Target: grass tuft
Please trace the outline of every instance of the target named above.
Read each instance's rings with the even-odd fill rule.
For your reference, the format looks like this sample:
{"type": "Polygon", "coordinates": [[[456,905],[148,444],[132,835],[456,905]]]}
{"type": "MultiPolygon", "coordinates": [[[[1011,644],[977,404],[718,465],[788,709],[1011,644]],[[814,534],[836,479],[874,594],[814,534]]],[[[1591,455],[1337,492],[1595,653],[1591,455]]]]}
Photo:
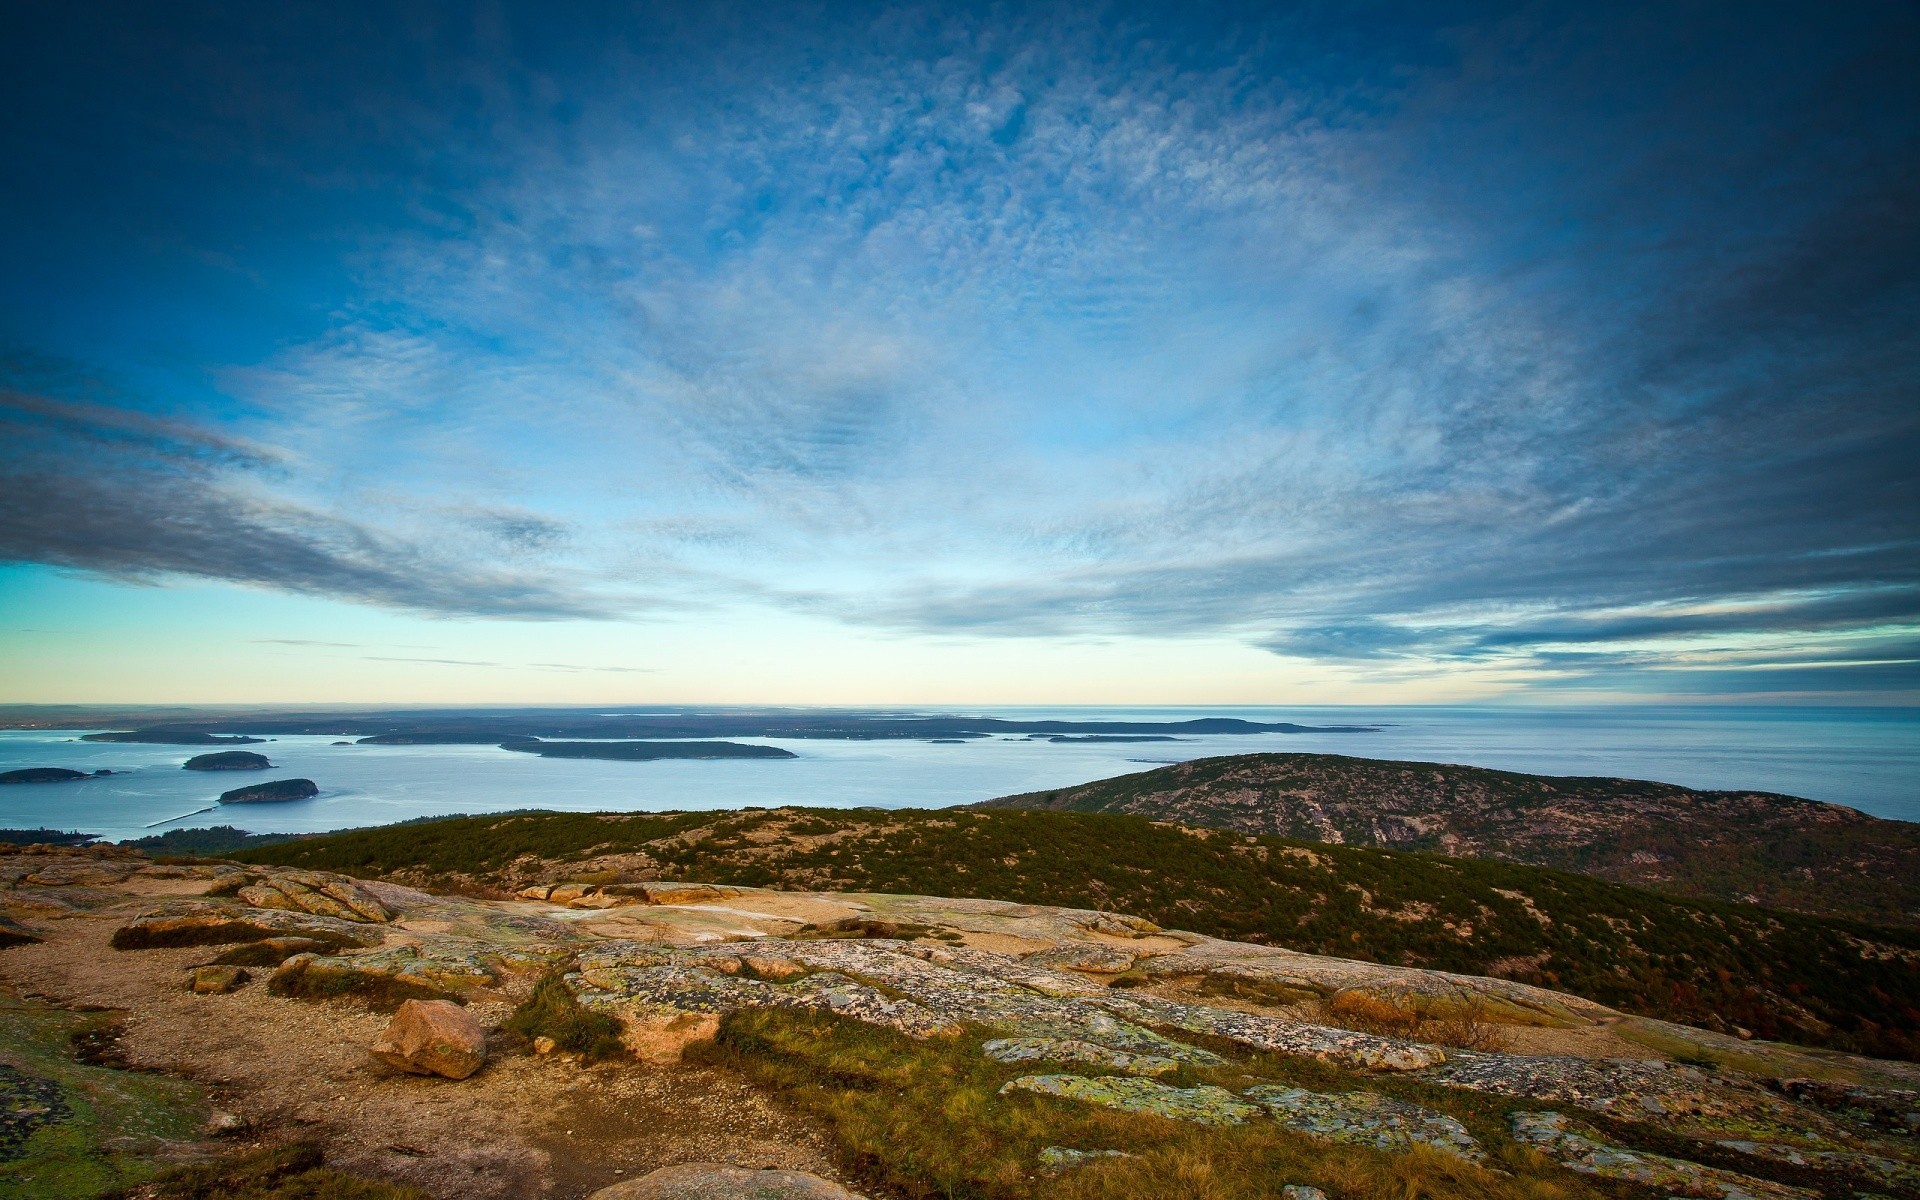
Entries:
{"type": "Polygon", "coordinates": [[[552,975],[540,981],[529,999],[520,1005],[504,1024],[506,1030],[530,1040],[541,1035],[553,1039],[559,1049],[578,1054],[590,1062],[623,1057],[626,1052],[620,1037],[621,1027],[618,1021],[607,1015],[590,1011],[580,1005],[559,975],[552,975]]]}
{"type": "Polygon", "coordinates": [[[357,1177],[324,1166],[319,1148],[299,1143],[291,1146],[271,1147],[220,1161],[172,1169],[157,1176],[138,1191],[143,1200],[427,1200],[425,1194],[413,1188],[357,1177]]]}

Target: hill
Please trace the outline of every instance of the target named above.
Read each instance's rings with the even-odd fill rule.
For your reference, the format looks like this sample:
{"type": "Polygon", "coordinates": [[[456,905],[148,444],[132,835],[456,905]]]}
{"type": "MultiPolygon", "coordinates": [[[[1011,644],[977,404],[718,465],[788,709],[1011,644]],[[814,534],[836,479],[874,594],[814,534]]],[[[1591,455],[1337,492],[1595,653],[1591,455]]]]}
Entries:
{"type": "Polygon", "coordinates": [[[1552,867],[1697,898],[1746,902],[1886,924],[1920,925],[1920,825],[1874,818],[1849,808],[1774,793],[1694,790],[1662,783],[1609,778],[1550,777],[1443,764],[1375,760],[1327,754],[1272,753],[1208,758],[1068,788],[993,799],[977,807],[1125,814],[1190,825],[1342,844],[1492,859],[1552,867]]]}
{"type": "Polygon", "coordinates": [[[1567,991],[1620,1009],[1720,1030],[1904,1058],[1920,1058],[1920,932],[1665,895],[1557,870],[1167,826],[1136,817],[1017,811],[780,809],[698,814],[516,814],[459,818],[329,834],[238,851],[239,861],[336,871],[487,896],[507,896],[533,884],[575,879],[601,883],[674,879],[766,887],[951,896],[1120,911],[1200,934],[1375,962],[1501,977],[1567,991]]]}

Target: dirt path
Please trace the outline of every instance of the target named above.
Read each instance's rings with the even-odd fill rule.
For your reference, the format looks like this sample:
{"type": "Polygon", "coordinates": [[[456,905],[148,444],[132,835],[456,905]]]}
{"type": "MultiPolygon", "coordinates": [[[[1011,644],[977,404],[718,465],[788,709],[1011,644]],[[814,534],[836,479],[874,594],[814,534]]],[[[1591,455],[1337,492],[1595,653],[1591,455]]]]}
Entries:
{"type": "MultiPolygon", "coordinates": [[[[259,979],[231,995],[195,996],[181,986],[185,967],[209,960],[219,948],[117,952],[107,945],[112,930],[146,902],[133,900],[43,922],[47,941],[0,951],[0,981],[31,997],[70,1007],[103,1007],[125,1012],[122,1048],[131,1064],[189,1076],[210,1088],[216,1106],[247,1121],[251,1135],[266,1140],[315,1139],[325,1146],[332,1166],[416,1186],[443,1200],[537,1197],[566,1200],[664,1165],[697,1160],[798,1169],[835,1177],[824,1133],[781,1111],[739,1079],[716,1069],[619,1064],[586,1069],[565,1058],[497,1054],[478,1075],[461,1082],[406,1076],[379,1063],[366,1052],[387,1018],[347,1001],[314,1002],[270,996],[259,979]]],[[[506,1005],[475,1006],[474,1011],[490,1027],[508,1015],[506,1005]]]]}

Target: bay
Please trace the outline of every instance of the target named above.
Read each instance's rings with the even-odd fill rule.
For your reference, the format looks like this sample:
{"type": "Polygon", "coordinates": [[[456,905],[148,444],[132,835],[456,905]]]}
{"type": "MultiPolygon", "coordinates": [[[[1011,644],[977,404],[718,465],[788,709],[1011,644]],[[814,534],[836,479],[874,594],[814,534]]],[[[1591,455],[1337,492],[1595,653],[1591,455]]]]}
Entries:
{"type": "Polygon", "coordinates": [[[621,762],[537,758],[488,746],[337,746],[333,737],[286,736],[245,748],[268,754],[276,768],[262,772],[188,772],[180,764],[208,748],[81,742],[74,731],[0,731],[0,771],[36,765],[116,772],[97,781],[0,787],[0,827],[78,829],[118,840],[172,828],[231,823],[256,832],[310,832],[441,815],[537,808],[571,811],[696,810],[792,804],[825,807],[938,807],[1075,784],[1193,758],[1260,751],[1310,751],[1465,764],[1534,773],[1654,779],[1694,787],[1775,791],[1845,804],[1888,819],[1920,820],[1920,710],[1884,708],[1686,707],[1539,708],[1462,706],[1454,707],[1134,707],[980,708],[967,713],[1022,719],[1174,721],[1209,716],[1317,724],[1375,724],[1377,732],[1184,737],[1180,741],[1109,744],[990,738],[949,745],[912,741],[738,739],[788,748],[797,759],[621,762]],[[219,793],[247,782],[298,776],[315,779],[322,793],[309,801],[210,808],[219,793]]]}

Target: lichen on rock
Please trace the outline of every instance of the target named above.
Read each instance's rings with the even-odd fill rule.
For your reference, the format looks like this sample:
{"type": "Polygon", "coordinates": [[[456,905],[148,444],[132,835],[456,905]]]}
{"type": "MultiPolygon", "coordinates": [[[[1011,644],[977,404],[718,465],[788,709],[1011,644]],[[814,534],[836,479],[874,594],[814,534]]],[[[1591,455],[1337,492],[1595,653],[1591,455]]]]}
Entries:
{"type": "Polygon", "coordinates": [[[1246,1089],[1243,1096],[1258,1103],[1283,1126],[1316,1139],[1401,1152],[1418,1144],[1475,1162],[1484,1160],[1484,1151],[1458,1120],[1425,1107],[1370,1092],[1319,1093],[1297,1088],[1261,1085],[1246,1089]]]}
{"type": "Polygon", "coordinates": [[[1017,1091],[1076,1100],[1124,1111],[1216,1126],[1239,1125],[1262,1114],[1261,1108],[1238,1098],[1224,1088],[1209,1085],[1192,1088],[1175,1088],[1149,1080],[1129,1076],[1091,1077],[1063,1074],[1023,1076],[1008,1082],[1000,1090],[1003,1096],[1017,1091]]]}

